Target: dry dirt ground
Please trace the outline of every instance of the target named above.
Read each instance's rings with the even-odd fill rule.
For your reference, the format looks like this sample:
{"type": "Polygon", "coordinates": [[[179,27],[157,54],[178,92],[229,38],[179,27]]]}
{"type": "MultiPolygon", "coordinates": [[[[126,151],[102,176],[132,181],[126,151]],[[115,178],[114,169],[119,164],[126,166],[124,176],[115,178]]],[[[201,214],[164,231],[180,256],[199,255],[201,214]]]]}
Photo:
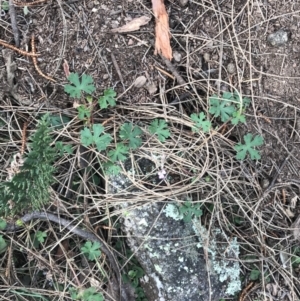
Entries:
{"type": "MultiPolygon", "coordinates": [[[[243,290],[239,300],[296,300],[300,297],[299,268],[290,261],[286,264],[284,254],[297,254],[298,238],[297,228],[300,209],[299,201],[300,185],[300,157],[299,153],[300,135],[300,30],[300,0],[226,0],[214,1],[210,0],[166,1],[171,33],[171,45],[175,56],[171,63],[187,84],[180,85],[162,58],[154,55],[154,16],[147,25],[132,33],[114,34],[109,31],[124,24],[134,18],[146,15],[152,16],[151,0],[119,0],[115,1],[91,0],[49,0],[29,7],[26,15],[23,7],[16,7],[17,24],[20,34],[20,49],[31,51],[30,35],[35,34],[35,46],[40,55],[37,60],[39,68],[55,81],[49,81],[39,74],[30,58],[1,46],[0,63],[1,74],[0,87],[0,100],[1,116],[10,119],[13,136],[9,146],[2,145],[1,165],[4,170],[11,155],[21,147],[21,134],[24,123],[29,122],[28,131],[34,131],[36,124],[34,120],[38,113],[48,111],[54,114],[62,114],[75,120],[77,113],[73,107],[74,101],[63,91],[67,80],[63,67],[64,60],[68,63],[71,72],[91,74],[99,95],[108,87],[113,87],[118,95],[117,108],[94,114],[94,120],[103,123],[111,118],[139,122],[153,119],[152,108],[162,105],[173,109],[160,111],[160,116],[173,113],[177,118],[201,111],[208,111],[208,97],[215,93],[236,90],[253,101],[246,112],[247,123],[233,128],[229,124],[221,129],[223,141],[230,145],[241,140],[245,133],[261,134],[265,140],[261,150],[262,160],[256,161],[247,160],[229,165],[219,166],[219,176],[226,180],[232,166],[238,166],[229,183],[240,187],[242,179],[247,182],[247,188],[253,192],[244,206],[236,206],[235,215],[240,219],[231,235],[243,237],[243,290]],[[267,37],[279,30],[285,31],[287,40],[278,46],[272,46],[267,37]],[[251,270],[259,270],[266,277],[258,277],[248,290],[251,270]],[[133,84],[139,76],[145,76],[148,82],[140,89],[133,84]],[[245,257],[250,253],[259,257],[257,261],[245,257]]],[[[9,44],[15,45],[9,12],[2,10],[0,22],[0,38],[9,44]]],[[[67,135],[78,137],[80,122],[74,122],[67,135]]],[[[61,193],[67,180],[60,174],[57,194],[61,193]]],[[[211,155],[210,164],[217,166],[220,159],[211,155]]],[[[220,142],[212,154],[222,153],[220,142]]],[[[226,201],[223,205],[223,216],[230,205],[226,201]]],[[[213,120],[214,126],[222,126],[218,120],[213,120]]]]}

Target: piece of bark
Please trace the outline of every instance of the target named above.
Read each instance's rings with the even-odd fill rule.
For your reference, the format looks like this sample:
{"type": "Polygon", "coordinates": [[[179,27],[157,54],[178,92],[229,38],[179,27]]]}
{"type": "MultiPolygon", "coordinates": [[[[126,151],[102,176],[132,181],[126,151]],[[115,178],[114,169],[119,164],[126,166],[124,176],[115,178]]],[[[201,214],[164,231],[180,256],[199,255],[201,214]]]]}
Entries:
{"type": "Polygon", "coordinates": [[[152,0],[152,2],[153,12],[156,20],[155,33],[156,37],[155,42],[155,50],[154,54],[159,54],[163,55],[166,59],[171,60],[172,58],[172,50],[170,45],[170,41],[169,24],[168,15],[163,0],[152,0]]]}
{"type": "Polygon", "coordinates": [[[116,33],[123,33],[135,31],[140,29],[141,26],[145,25],[149,22],[151,18],[148,16],[142,16],[138,18],[136,18],[134,19],[129,22],[123,26],[116,28],[111,30],[111,32],[116,33]]]}

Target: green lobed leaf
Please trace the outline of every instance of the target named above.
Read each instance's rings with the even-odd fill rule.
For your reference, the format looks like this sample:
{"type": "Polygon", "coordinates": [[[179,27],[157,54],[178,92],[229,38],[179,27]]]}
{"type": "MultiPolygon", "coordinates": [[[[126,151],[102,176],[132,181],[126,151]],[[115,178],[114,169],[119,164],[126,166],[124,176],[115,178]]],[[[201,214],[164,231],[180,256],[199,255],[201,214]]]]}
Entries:
{"type": "Polygon", "coordinates": [[[81,120],[83,120],[87,118],[90,118],[91,114],[91,112],[90,108],[88,108],[84,105],[79,105],[81,106],[77,107],[78,114],[78,118],[81,120]]]}
{"type": "Polygon", "coordinates": [[[37,231],[35,235],[36,238],[38,242],[42,243],[44,242],[46,237],[47,237],[47,233],[46,232],[38,231],[37,231]]]}
{"type": "Polygon", "coordinates": [[[248,135],[244,135],[244,140],[245,144],[239,143],[233,148],[237,151],[236,158],[239,160],[244,160],[246,157],[247,153],[249,153],[251,159],[254,160],[259,160],[261,157],[259,153],[254,147],[260,146],[262,145],[264,140],[262,136],[258,135],[253,138],[253,135],[250,133],[246,134],[248,135]]]}
{"type": "Polygon", "coordinates": [[[101,151],[106,150],[112,139],[111,135],[107,134],[104,134],[98,137],[95,137],[95,143],[98,151],[101,151]]]}
{"type": "Polygon", "coordinates": [[[70,73],[68,79],[72,85],[69,84],[65,85],[64,90],[67,93],[72,97],[76,98],[80,98],[81,96],[81,92],[85,92],[89,94],[93,93],[95,91],[95,87],[93,83],[93,78],[89,75],[83,74],[81,78],[81,83],[80,81],[78,73],[70,73]]]}
{"type": "Polygon", "coordinates": [[[121,129],[119,135],[121,139],[130,141],[129,142],[129,147],[132,149],[136,149],[142,145],[142,140],[139,136],[142,134],[142,130],[137,126],[133,126],[133,124],[131,123],[124,123],[121,127],[121,129]]]}
{"type": "Polygon", "coordinates": [[[246,123],[245,115],[240,112],[241,111],[235,111],[237,112],[233,112],[231,122],[234,125],[238,125],[238,123],[246,123]]]}
{"type": "Polygon", "coordinates": [[[81,134],[81,144],[86,147],[90,146],[93,143],[94,139],[93,135],[90,129],[86,127],[80,132],[81,134]]]}
{"type": "Polygon", "coordinates": [[[115,150],[111,150],[108,152],[108,156],[112,162],[120,161],[124,161],[127,157],[129,150],[129,148],[122,143],[118,143],[115,150]]]}
{"type": "Polygon", "coordinates": [[[198,114],[194,113],[190,115],[191,118],[194,122],[195,123],[195,127],[192,128],[192,131],[195,132],[200,131],[198,130],[202,128],[202,129],[204,133],[206,133],[210,131],[211,127],[211,122],[207,120],[205,114],[202,112],[198,114]]]}
{"type": "Polygon", "coordinates": [[[101,109],[105,109],[108,108],[109,104],[112,107],[116,105],[116,101],[115,98],[117,94],[116,93],[112,88],[109,88],[104,91],[104,95],[99,98],[98,101],[99,104],[101,109]]]}
{"type": "Polygon", "coordinates": [[[100,248],[100,244],[101,243],[97,242],[92,243],[91,241],[87,241],[81,249],[82,253],[87,256],[89,260],[96,260],[99,256],[100,258],[101,253],[100,248]]]}
{"type": "Polygon", "coordinates": [[[92,128],[94,130],[92,131],[86,127],[82,130],[81,131],[81,144],[87,147],[94,143],[99,151],[105,150],[108,146],[110,143],[112,139],[111,135],[102,133],[104,132],[104,127],[100,124],[94,124],[92,128]]]}
{"type": "Polygon", "coordinates": [[[170,135],[169,128],[168,130],[168,125],[165,121],[165,120],[160,119],[157,119],[153,120],[148,128],[149,132],[154,135],[157,135],[158,139],[160,142],[164,142],[170,135]]]}
{"type": "Polygon", "coordinates": [[[237,111],[236,110],[236,109],[233,105],[229,105],[230,102],[227,100],[220,100],[217,95],[213,95],[213,96],[209,98],[210,107],[209,112],[210,113],[215,117],[220,117],[222,122],[225,122],[229,120],[232,116],[233,112],[237,111]]]}

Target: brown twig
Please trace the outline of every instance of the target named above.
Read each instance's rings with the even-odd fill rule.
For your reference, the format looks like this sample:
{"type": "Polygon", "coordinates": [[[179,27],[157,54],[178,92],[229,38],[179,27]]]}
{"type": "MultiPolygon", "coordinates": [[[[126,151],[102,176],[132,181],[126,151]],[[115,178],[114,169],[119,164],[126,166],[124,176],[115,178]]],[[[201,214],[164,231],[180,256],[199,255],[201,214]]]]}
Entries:
{"type": "Polygon", "coordinates": [[[122,75],[116,59],[113,53],[111,53],[111,58],[114,66],[116,70],[122,85],[124,89],[124,91],[126,90],[124,86],[124,83],[122,75]]]}
{"type": "MultiPolygon", "coordinates": [[[[37,59],[34,55],[32,58],[34,66],[36,70],[40,75],[48,80],[52,81],[53,82],[57,82],[54,79],[46,75],[42,72],[38,66],[37,61],[37,59]]],[[[34,54],[36,53],[34,39],[34,34],[32,34],[31,43],[32,53],[34,54]]]]}
{"type": "Polygon", "coordinates": [[[253,287],[254,283],[255,282],[250,282],[242,291],[239,297],[238,301],[244,301],[246,296],[251,288],[253,287]]]}
{"type": "Polygon", "coordinates": [[[9,0],[9,12],[12,29],[14,37],[15,44],[18,48],[20,44],[20,36],[19,31],[17,26],[16,15],[15,8],[13,0],[9,0]]]}
{"type": "Polygon", "coordinates": [[[165,56],[160,55],[161,59],[163,60],[165,64],[177,80],[180,85],[187,85],[186,81],[181,77],[176,69],[170,61],[164,57],[165,56]]]}
{"type": "Polygon", "coordinates": [[[24,56],[35,57],[39,56],[39,54],[25,51],[18,48],[14,46],[9,44],[6,42],[2,40],[0,40],[0,45],[4,46],[5,47],[15,51],[24,56]]]}

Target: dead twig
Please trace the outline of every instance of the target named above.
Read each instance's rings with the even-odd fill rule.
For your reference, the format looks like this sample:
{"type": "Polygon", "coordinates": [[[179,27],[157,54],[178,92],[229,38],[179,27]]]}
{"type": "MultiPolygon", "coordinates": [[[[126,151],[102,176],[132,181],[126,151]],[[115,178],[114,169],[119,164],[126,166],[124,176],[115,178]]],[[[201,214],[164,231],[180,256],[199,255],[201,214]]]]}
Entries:
{"type": "Polygon", "coordinates": [[[9,44],[6,42],[2,40],[0,40],[0,45],[4,46],[5,47],[15,51],[24,56],[32,57],[36,57],[40,55],[39,54],[25,51],[18,48],[14,46],[9,44]]]}
{"type": "Polygon", "coordinates": [[[26,6],[33,6],[41,4],[44,2],[48,1],[46,0],[36,0],[38,1],[28,2],[18,2],[14,1],[15,6],[23,7],[26,6]]]}
{"type": "Polygon", "coordinates": [[[15,44],[18,48],[20,44],[20,36],[19,31],[17,26],[16,15],[15,8],[13,0],[9,0],[9,12],[11,23],[13,33],[14,37],[15,44]]]}
{"type": "Polygon", "coordinates": [[[116,59],[113,53],[111,53],[111,58],[114,66],[117,72],[119,78],[122,84],[124,91],[126,90],[124,84],[123,78],[119,67],[116,59]]]}
{"type": "MultiPolygon", "coordinates": [[[[48,80],[52,81],[53,82],[57,82],[54,79],[46,75],[42,72],[38,66],[37,61],[37,59],[34,55],[32,58],[34,66],[36,70],[40,75],[48,80]]],[[[36,50],[35,51],[34,35],[35,34],[32,34],[31,43],[32,53],[35,54],[36,50]]]]}
{"type": "Polygon", "coordinates": [[[187,85],[187,84],[184,79],[180,76],[178,72],[171,62],[163,56],[161,54],[160,56],[164,62],[165,64],[171,72],[175,77],[180,85],[187,85]]]}

